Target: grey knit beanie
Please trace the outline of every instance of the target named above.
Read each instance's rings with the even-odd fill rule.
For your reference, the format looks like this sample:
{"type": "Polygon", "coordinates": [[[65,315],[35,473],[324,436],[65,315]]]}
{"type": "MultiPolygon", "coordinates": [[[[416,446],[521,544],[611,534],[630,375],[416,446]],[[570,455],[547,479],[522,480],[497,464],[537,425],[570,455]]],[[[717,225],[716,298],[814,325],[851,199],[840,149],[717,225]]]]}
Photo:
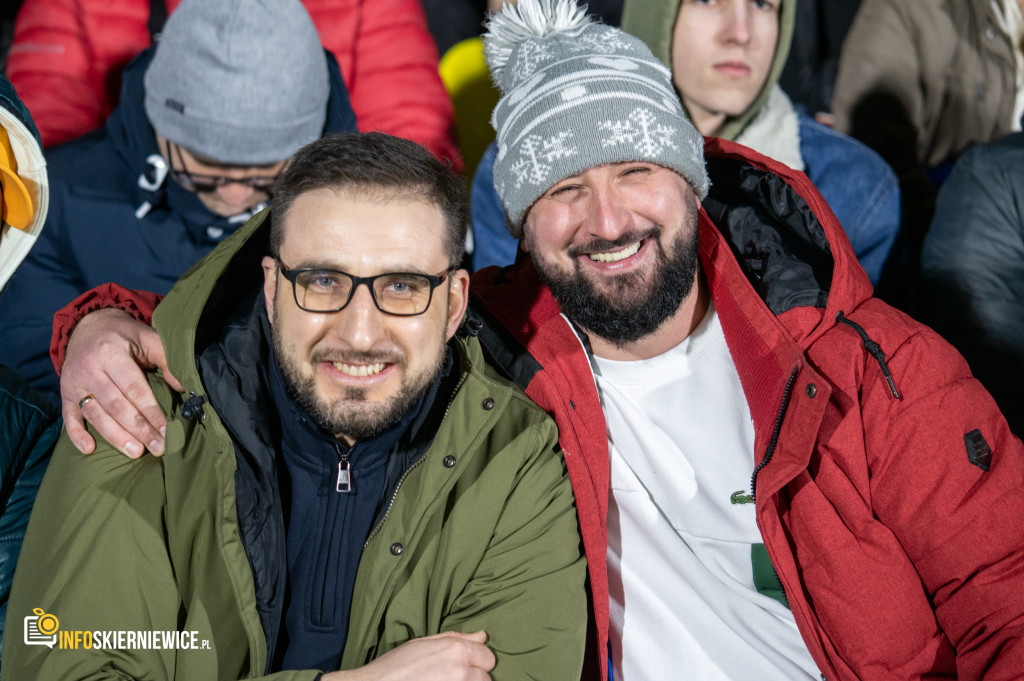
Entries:
{"type": "Polygon", "coordinates": [[[686,116],[672,84],[671,73],[640,40],[620,30],[593,22],[573,0],[520,0],[516,6],[507,5],[489,21],[484,43],[492,78],[503,94],[493,113],[491,122],[497,133],[498,152],[494,168],[494,182],[505,208],[509,232],[521,239],[525,213],[546,190],[563,179],[599,165],[627,161],[647,161],[673,169],[684,177],[703,200],[709,185],[703,157],[703,139],[686,116]]]}
{"type": "Polygon", "coordinates": [[[249,165],[274,163],[290,157],[298,148],[320,137],[325,125],[329,87],[326,57],[313,22],[299,0],[183,0],[168,19],[144,79],[146,113],[155,130],[172,142],[222,163],[249,165]]]}

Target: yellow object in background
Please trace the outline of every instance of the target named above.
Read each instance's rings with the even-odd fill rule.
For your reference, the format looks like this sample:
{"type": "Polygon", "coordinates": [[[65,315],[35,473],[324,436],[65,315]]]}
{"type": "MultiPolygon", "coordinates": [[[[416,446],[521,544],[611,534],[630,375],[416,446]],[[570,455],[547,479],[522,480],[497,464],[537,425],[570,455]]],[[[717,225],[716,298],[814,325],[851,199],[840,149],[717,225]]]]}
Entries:
{"type": "Polygon", "coordinates": [[[0,187],[2,187],[2,207],[0,207],[0,217],[4,222],[16,228],[25,230],[31,223],[34,212],[32,199],[29,191],[17,172],[18,166],[7,131],[0,126],[0,187]]]}
{"type": "Polygon", "coordinates": [[[482,39],[474,36],[454,45],[442,56],[439,66],[439,72],[454,106],[456,123],[456,133],[463,158],[467,184],[471,183],[475,169],[490,142],[495,139],[495,132],[490,125],[491,113],[500,96],[500,92],[491,82],[485,58],[482,39]]]}

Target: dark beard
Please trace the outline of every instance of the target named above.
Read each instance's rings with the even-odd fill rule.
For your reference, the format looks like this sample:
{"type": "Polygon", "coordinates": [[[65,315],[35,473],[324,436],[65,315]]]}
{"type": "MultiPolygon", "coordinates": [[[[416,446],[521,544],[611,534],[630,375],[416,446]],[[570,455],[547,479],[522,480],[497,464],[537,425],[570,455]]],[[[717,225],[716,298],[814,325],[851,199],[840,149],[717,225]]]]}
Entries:
{"type": "MultiPolygon", "coordinates": [[[[416,405],[435,380],[442,366],[448,346],[442,341],[436,359],[420,374],[413,376],[405,374],[398,392],[387,399],[375,404],[366,400],[366,390],[351,387],[344,392],[345,403],[331,403],[319,397],[314,375],[303,375],[299,367],[294,364],[273,328],[280,328],[275,307],[275,323],[272,327],[273,340],[278,364],[287,390],[290,396],[320,428],[336,436],[345,435],[357,440],[372,437],[384,432],[400,421],[405,414],[416,405]]],[[[329,359],[359,363],[383,362],[397,364],[404,372],[407,368],[405,357],[379,353],[329,353],[314,353],[311,361],[316,362],[329,359]]]]}
{"type": "MultiPolygon", "coordinates": [[[[607,278],[610,294],[599,293],[577,266],[571,275],[555,271],[535,258],[534,263],[540,278],[551,291],[564,314],[575,323],[620,348],[637,341],[653,333],[669,318],[677,312],[682,301],[691,291],[695,281],[699,258],[699,239],[696,214],[689,229],[682,229],[667,254],[659,239],[661,229],[656,229],[646,236],[658,250],[657,265],[651,282],[646,283],[641,272],[633,272],[607,278]]],[[[638,234],[625,234],[614,242],[587,244],[587,251],[610,250],[637,241],[638,234]]]]}

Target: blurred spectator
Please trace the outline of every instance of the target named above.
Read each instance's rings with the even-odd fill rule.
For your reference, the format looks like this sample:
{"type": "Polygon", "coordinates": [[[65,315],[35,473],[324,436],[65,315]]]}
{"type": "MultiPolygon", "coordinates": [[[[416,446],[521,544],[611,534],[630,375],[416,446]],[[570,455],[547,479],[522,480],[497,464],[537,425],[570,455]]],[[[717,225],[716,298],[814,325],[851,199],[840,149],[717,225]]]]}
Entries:
{"type": "Polygon", "coordinates": [[[939,193],[935,218],[925,239],[922,254],[921,291],[921,317],[963,353],[975,375],[993,395],[1016,435],[1024,437],[1024,133],[1015,133],[997,141],[971,149],[963,154],[939,193]]]}
{"type": "Polygon", "coordinates": [[[990,141],[1020,128],[1022,72],[1021,36],[1024,25],[1018,0],[946,0],[931,2],[894,2],[890,0],[864,0],[843,46],[832,102],[836,128],[862,141],[880,153],[896,172],[900,181],[906,242],[898,245],[892,301],[902,305],[901,292],[914,286],[922,241],[934,214],[936,191],[958,155],[975,143],[990,141]]]}
{"type": "Polygon", "coordinates": [[[55,399],[59,385],[48,356],[53,313],[77,295],[109,280],[131,287],[165,294],[183,272],[238,228],[270,198],[271,184],[293,152],[326,131],[354,130],[354,119],[337,66],[321,46],[314,25],[297,0],[185,0],[168,21],[161,42],[143,52],[126,70],[121,102],[102,129],[48,153],[51,208],[42,234],[0,297],[0,360],[16,369],[38,390],[55,399]]]}
{"type": "MultiPolygon", "coordinates": [[[[61,429],[61,422],[54,408],[30,389],[20,377],[7,367],[0,365],[0,639],[2,635],[12,577],[35,496],[51,452],[61,429]]],[[[28,112],[7,80],[0,75],[0,291],[27,252],[43,226],[47,212],[48,194],[45,165],[37,131],[28,112]]]]}
{"type": "MultiPolygon", "coordinates": [[[[708,5],[694,0],[626,0],[622,18],[622,28],[645,41],[657,57],[673,69],[673,79],[688,114],[701,134],[734,140],[808,174],[843,225],[858,258],[872,282],[876,284],[899,228],[899,198],[896,177],[881,158],[864,145],[823,125],[795,109],[777,83],[787,56],[794,26],[795,0],[750,3],[746,0],[722,0],[708,5]]],[[[491,149],[482,159],[473,182],[472,201],[475,269],[492,264],[508,265],[514,258],[516,245],[507,234],[491,174],[496,151],[491,149]]]]}
{"type": "MultiPolygon", "coordinates": [[[[102,0],[25,0],[17,19],[7,73],[36,119],[45,147],[75,138],[102,125],[118,101],[123,68],[162,31],[163,20],[174,11],[182,0],[123,0],[113,3],[102,0]]],[[[303,0],[325,47],[337,58],[361,130],[374,130],[413,139],[441,158],[452,158],[457,170],[461,168],[452,131],[453,113],[437,71],[438,54],[428,32],[419,0],[303,0]]]]}
{"type": "Polygon", "coordinates": [[[842,44],[862,0],[799,0],[796,4],[795,26],[790,53],[780,78],[780,85],[793,102],[812,115],[831,111],[831,103],[842,44]]]}

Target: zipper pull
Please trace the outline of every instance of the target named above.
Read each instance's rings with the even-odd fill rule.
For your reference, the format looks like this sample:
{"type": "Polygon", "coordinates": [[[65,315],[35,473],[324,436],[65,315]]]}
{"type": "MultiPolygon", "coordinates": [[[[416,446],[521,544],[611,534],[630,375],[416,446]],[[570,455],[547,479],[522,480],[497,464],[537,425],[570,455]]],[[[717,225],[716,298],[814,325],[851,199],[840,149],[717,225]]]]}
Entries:
{"type": "Polygon", "coordinates": [[[350,493],[353,491],[350,465],[347,454],[342,454],[339,459],[338,466],[338,470],[336,486],[336,491],[340,493],[350,493]]]}

